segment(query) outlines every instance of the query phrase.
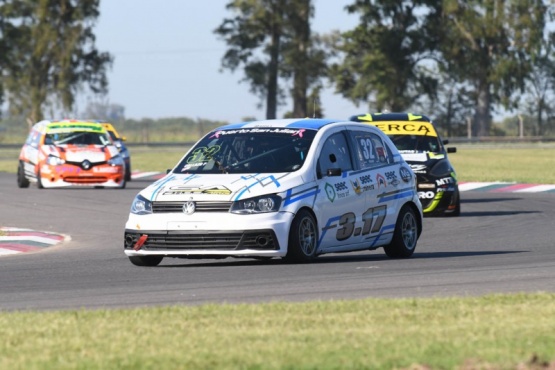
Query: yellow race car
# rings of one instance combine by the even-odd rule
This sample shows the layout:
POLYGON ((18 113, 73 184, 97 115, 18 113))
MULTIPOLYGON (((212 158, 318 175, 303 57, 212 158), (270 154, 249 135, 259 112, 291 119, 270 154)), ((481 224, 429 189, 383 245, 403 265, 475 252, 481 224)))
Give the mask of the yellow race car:
POLYGON ((449 140, 442 140, 431 120, 424 115, 417 115, 409 113, 368 113, 352 116, 349 120, 368 123, 379 128, 389 136, 402 156, 410 166, 417 177, 418 195, 423 207, 424 216, 443 215, 458 216, 461 210, 460 197, 456 173, 448 158, 448 153, 456 153, 456 147, 445 147, 449 140))

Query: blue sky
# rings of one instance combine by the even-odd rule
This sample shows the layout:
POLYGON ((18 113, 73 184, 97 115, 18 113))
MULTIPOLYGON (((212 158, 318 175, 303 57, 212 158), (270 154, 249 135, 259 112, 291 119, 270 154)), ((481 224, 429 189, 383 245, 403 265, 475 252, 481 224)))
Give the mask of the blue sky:
MULTIPOLYGON (((239 82, 243 76, 240 70, 233 73, 228 71, 220 72, 221 58, 226 49, 226 44, 217 38, 213 31, 225 17, 232 15, 224 8, 229 0, 101 0, 100 16, 94 30, 97 37, 96 45, 99 50, 109 52, 116 58, 108 74, 109 82, 109 95, 101 101, 125 106, 126 117, 135 119, 148 118, 181 117, 199 118, 237 122, 248 115, 261 119, 265 118, 265 108, 257 108, 258 98, 250 94, 248 84, 239 82)), ((358 18, 348 14, 343 9, 352 0, 315 0, 315 16, 312 22, 313 32, 326 33, 334 29, 345 30, 355 28, 358 18)), ((366 106, 357 107, 333 92, 331 86, 322 94, 322 102, 325 115, 329 118, 345 118, 367 110, 366 106)), ((78 110, 83 111, 87 101, 100 101, 96 98, 85 98, 78 110)), ((289 101, 287 106, 281 107, 278 116, 291 109, 289 101)))

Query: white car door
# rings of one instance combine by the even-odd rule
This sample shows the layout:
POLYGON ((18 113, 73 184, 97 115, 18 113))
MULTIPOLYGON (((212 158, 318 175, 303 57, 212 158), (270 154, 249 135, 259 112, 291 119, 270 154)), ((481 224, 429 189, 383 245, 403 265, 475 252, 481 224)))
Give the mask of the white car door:
POLYGON ((350 181, 353 170, 352 157, 345 129, 332 134, 325 140, 318 157, 319 187, 319 193, 315 200, 314 209, 318 217, 319 233, 319 250, 326 251, 333 249, 342 248, 353 243, 350 227, 355 221, 356 210, 360 207, 360 197, 355 192, 350 181))
POLYGON ((359 238, 354 241, 364 244, 365 248, 373 248, 388 243, 391 239, 394 229, 398 210, 404 194, 408 190, 407 195, 413 191, 406 185, 410 179, 405 176, 409 172, 408 168, 400 170, 400 164, 393 161, 391 152, 381 136, 369 130, 355 129, 349 131, 356 166, 359 170, 355 172, 352 181, 358 194, 364 197, 365 205, 358 217, 362 223, 361 227, 354 226, 353 235, 361 234, 359 238))

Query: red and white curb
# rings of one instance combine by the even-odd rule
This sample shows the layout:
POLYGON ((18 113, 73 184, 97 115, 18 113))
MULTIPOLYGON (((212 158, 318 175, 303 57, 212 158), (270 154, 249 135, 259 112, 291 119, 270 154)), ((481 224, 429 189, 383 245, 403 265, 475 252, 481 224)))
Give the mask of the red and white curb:
POLYGON ((483 191, 487 192, 510 193, 526 193, 549 192, 555 192, 555 185, 539 184, 527 184, 504 182, 459 182, 459 191, 483 191))
POLYGON ((131 176, 132 179, 139 179, 152 177, 157 179, 163 177, 163 174, 160 172, 133 172, 131 176))
MULTIPOLYGON (((459 191, 467 191, 500 192, 521 193, 551 192, 555 192, 555 184, 525 184, 509 182, 459 182, 459 191)), ((154 181, 161 178, 166 174, 159 172, 135 172, 131 175, 133 179, 145 179, 154 181)))
POLYGON ((61 242, 72 240, 69 236, 54 233, 38 231, 29 229, 10 227, 0 227, 0 257, 26 252, 36 251, 48 247, 55 245, 61 242))

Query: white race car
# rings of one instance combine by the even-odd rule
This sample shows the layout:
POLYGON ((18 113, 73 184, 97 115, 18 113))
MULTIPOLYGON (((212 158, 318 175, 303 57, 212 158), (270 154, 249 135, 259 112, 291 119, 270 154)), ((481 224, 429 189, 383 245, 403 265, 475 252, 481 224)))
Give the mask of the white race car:
POLYGON ((412 256, 422 229, 422 207, 418 197, 414 173, 403 159, 391 141, 381 130, 368 124, 322 119, 282 119, 248 122, 224 126, 210 132, 195 144, 166 176, 141 191, 134 199, 125 229, 124 250, 132 263, 139 266, 157 266, 164 257, 189 258, 265 258, 280 257, 292 262, 308 262, 320 254, 384 248, 386 254, 393 258, 406 258, 412 256))

